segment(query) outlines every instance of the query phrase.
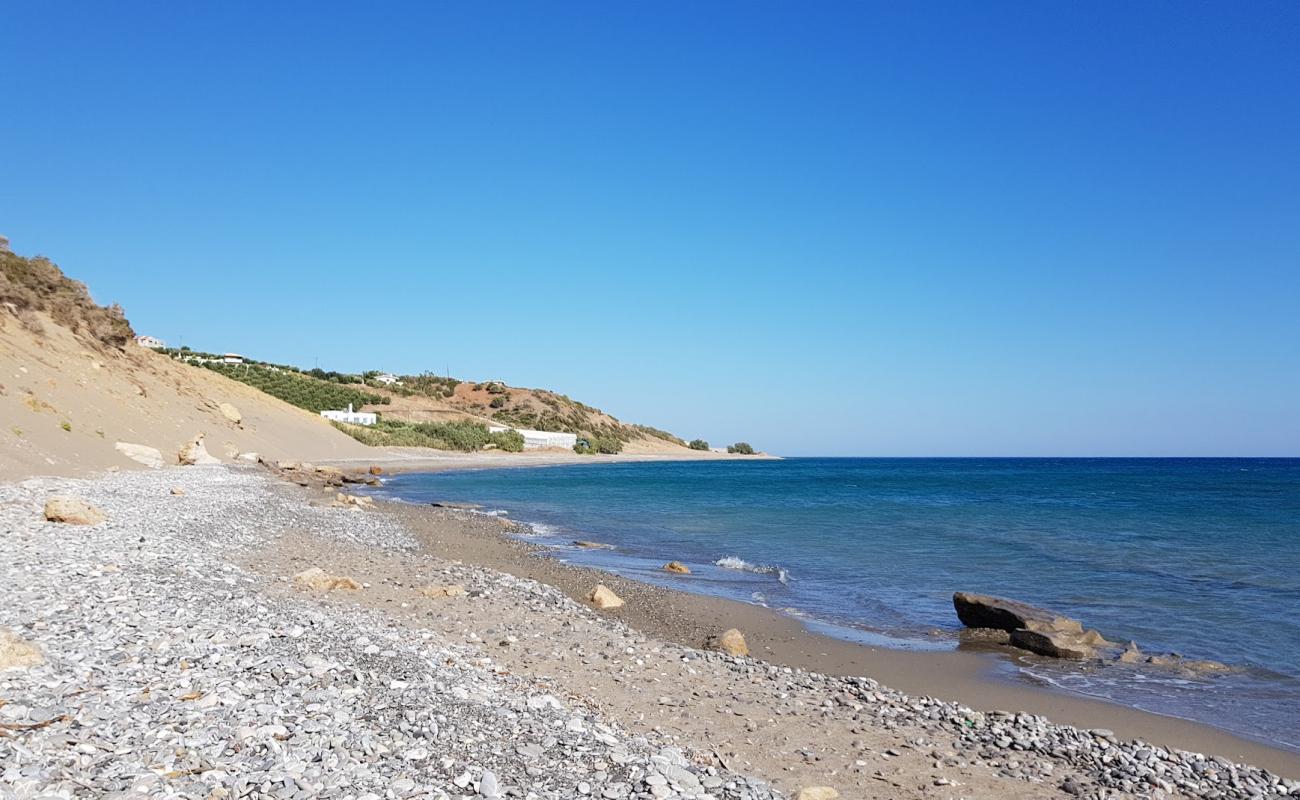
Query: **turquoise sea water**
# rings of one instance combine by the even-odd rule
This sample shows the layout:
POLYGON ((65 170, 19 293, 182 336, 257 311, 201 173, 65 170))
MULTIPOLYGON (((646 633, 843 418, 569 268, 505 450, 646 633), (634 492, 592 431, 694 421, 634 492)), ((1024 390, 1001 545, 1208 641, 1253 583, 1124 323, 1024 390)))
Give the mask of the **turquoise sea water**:
POLYGON ((640 463, 402 475, 390 479, 382 493, 414 502, 470 501, 533 524, 537 541, 557 548, 557 556, 660 584, 783 608, 838 636, 918 647, 950 646, 959 626, 949 598, 956 589, 1003 595, 1058 609, 1116 640, 1135 639, 1144 650, 1219 660, 1240 669, 1230 675, 1195 680, 1149 670, 1036 663, 1018 664, 1020 677, 1154 711, 1202 721, 1292 750, 1300 746, 1300 459, 791 459, 784 461, 640 463), (674 577, 658 569, 669 559, 683 560, 695 574, 674 577), (615 550, 589 551, 571 547, 575 538, 614 544, 615 550))

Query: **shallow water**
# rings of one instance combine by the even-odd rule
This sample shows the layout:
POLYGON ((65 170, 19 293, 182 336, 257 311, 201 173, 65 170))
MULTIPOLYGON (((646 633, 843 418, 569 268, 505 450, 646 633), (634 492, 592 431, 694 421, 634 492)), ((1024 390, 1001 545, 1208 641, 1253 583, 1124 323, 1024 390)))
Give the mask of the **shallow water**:
POLYGON ((1071 664, 1021 665, 1028 678, 1153 711, 1194 719, 1294 750, 1300 750, 1300 465, 1300 459, 789 459, 784 461, 640 463, 402 475, 390 479, 383 493, 413 501, 474 501, 535 525, 538 541, 562 549, 561 557, 660 584, 763 604, 805 617, 831 633, 914 647, 935 647, 932 629, 957 630, 950 594, 957 589, 1003 595, 1054 608, 1117 640, 1135 639, 1145 650, 1219 660, 1241 669, 1230 675, 1197 680, 1127 668, 1083 669, 1071 664), (682 560, 695 574, 674 577, 658 569, 669 559, 682 560), (616 550, 582 550, 570 546, 575 538, 615 544, 616 550))

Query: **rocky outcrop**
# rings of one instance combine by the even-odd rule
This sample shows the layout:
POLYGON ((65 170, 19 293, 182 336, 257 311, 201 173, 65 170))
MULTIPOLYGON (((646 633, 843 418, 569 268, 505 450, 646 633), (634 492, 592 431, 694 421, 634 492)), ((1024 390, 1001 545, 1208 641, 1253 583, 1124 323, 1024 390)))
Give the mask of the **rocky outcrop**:
POLYGON ((709 643, 709 649, 717 650, 737 657, 744 657, 749 655, 749 650, 742 632, 732 627, 712 639, 709 643))
POLYGON ((46 503, 44 509, 44 516, 49 521, 67 524, 86 525, 94 525, 104 522, 107 517, 101 510, 81 499, 70 495, 52 496, 46 503))
POLYGON ((0 672, 11 669, 19 669, 28 668, 39 665, 43 661, 43 657, 39 649, 8 629, 0 628, 0 672))
POLYGON ((575 540, 573 543, 574 546, 585 549, 613 549, 611 545, 592 541, 582 540, 575 540))
POLYGON ((199 433, 193 439, 182 446, 177 455, 178 463, 183 466, 204 465, 210 465, 221 464, 220 460, 213 456, 208 452, 204 443, 205 434, 199 433))
POLYGON ((669 562, 663 566, 662 570, 669 572, 679 574, 691 574, 691 570, 685 565, 679 561, 674 560, 669 562))
POLYGON ((1028 627, 1030 621, 1047 623, 1054 629, 1065 631, 1075 628, 1079 633, 1083 629, 1078 622, 1048 610, 1017 601, 985 595, 957 591, 953 596, 953 604, 959 618, 966 627, 1003 630, 1010 632, 1028 627))
POLYGON ((312 567, 293 576, 292 581, 297 588, 319 591, 328 591, 341 590, 356 591, 362 588, 360 583, 348 576, 331 575, 318 567, 312 567))
POLYGON ((1037 654, 1051 657, 1082 661, 1100 658, 1102 654, 1101 650, 1116 647, 1115 643, 1109 642, 1094 630, 1076 632, 1057 630, 1046 624, 1030 621, 1028 627, 1012 631, 1010 641, 1012 645, 1028 650, 1037 654))
POLYGON ((221 402, 218 407, 222 415, 228 420, 237 426, 242 426, 242 414, 235 406, 227 402, 221 402))
POLYGON ((119 441, 115 443, 115 449, 127 457, 150 468, 158 469, 163 466, 164 460, 161 451, 156 448, 144 445, 119 441))
POLYGON ((374 504, 373 498, 366 496, 349 495, 341 492, 336 494, 335 499, 332 505, 340 507, 354 507, 359 509, 372 508, 374 504))
POLYGON ((597 584, 586 596, 586 600, 597 608, 602 610, 606 610, 619 608, 625 605, 625 601, 607 587, 602 584, 597 584))

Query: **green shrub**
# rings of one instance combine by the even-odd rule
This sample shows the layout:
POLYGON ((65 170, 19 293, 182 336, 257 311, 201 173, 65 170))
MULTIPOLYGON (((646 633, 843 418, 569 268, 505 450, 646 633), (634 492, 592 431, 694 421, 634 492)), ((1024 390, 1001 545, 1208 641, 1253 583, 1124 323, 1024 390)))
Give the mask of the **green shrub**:
POLYGON ((414 424, 414 429, 432 438, 442 441, 445 445, 442 449, 458 450, 468 452, 479 450, 491 440, 486 425, 464 421, 455 421, 451 422, 427 422, 414 424))
POLYGON ((506 400, 505 396, 496 396, 490 401, 489 405, 491 408, 498 409, 503 408, 506 404, 506 400))
POLYGON ((207 362, 203 366, 233 379, 250 385, 291 404, 316 413, 325 410, 346 408, 349 404, 359 407, 369 404, 379 404, 392 403, 389 398, 341 385, 328 377, 330 373, 321 372, 327 378, 319 378, 283 368, 246 364, 237 365, 214 362, 207 362))
POLYGON ((620 439, 610 436, 598 436, 593 439, 591 445, 595 452, 602 454, 617 454, 622 451, 624 444, 620 439))
POLYGON ((700 439, 694 439, 688 445, 691 450, 704 451, 709 450, 709 444, 707 441, 700 439))
POLYGON ((739 442, 727 447, 727 453, 749 455, 756 454, 754 449, 748 442, 739 442))
POLYGON ((517 431, 513 430, 490 433, 491 443, 495 444, 498 449, 508 452, 521 452, 524 448, 525 441, 523 435, 517 431))

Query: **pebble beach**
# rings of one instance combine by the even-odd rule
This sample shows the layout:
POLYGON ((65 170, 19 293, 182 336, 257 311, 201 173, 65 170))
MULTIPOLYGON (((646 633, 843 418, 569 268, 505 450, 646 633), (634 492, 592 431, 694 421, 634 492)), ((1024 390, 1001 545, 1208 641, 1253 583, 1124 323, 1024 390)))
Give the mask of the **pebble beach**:
POLYGON ((1300 783, 1251 766, 1121 738, 1108 729, 1062 726, 1034 714, 984 711, 888 688, 866 676, 834 676, 664 641, 577 601, 556 587, 468 562, 431 546, 438 529, 501 534, 504 523, 479 515, 446 510, 417 530, 401 512, 331 502, 334 494, 286 484, 257 467, 207 466, 115 473, 92 479, 36 478, 0 486, 0 527, 8 590, 0 615, 0 798, 143 797, 228 798, 756 798, 1169 797, 1252 798, 1300 794, 1300 783), (106 521, 85 526, 47 521, 41 509, 53 495, 75 495, 102 511, 106 521), (352 587, 310 588, 292 578, 310 569, 347 578, 352 587))

